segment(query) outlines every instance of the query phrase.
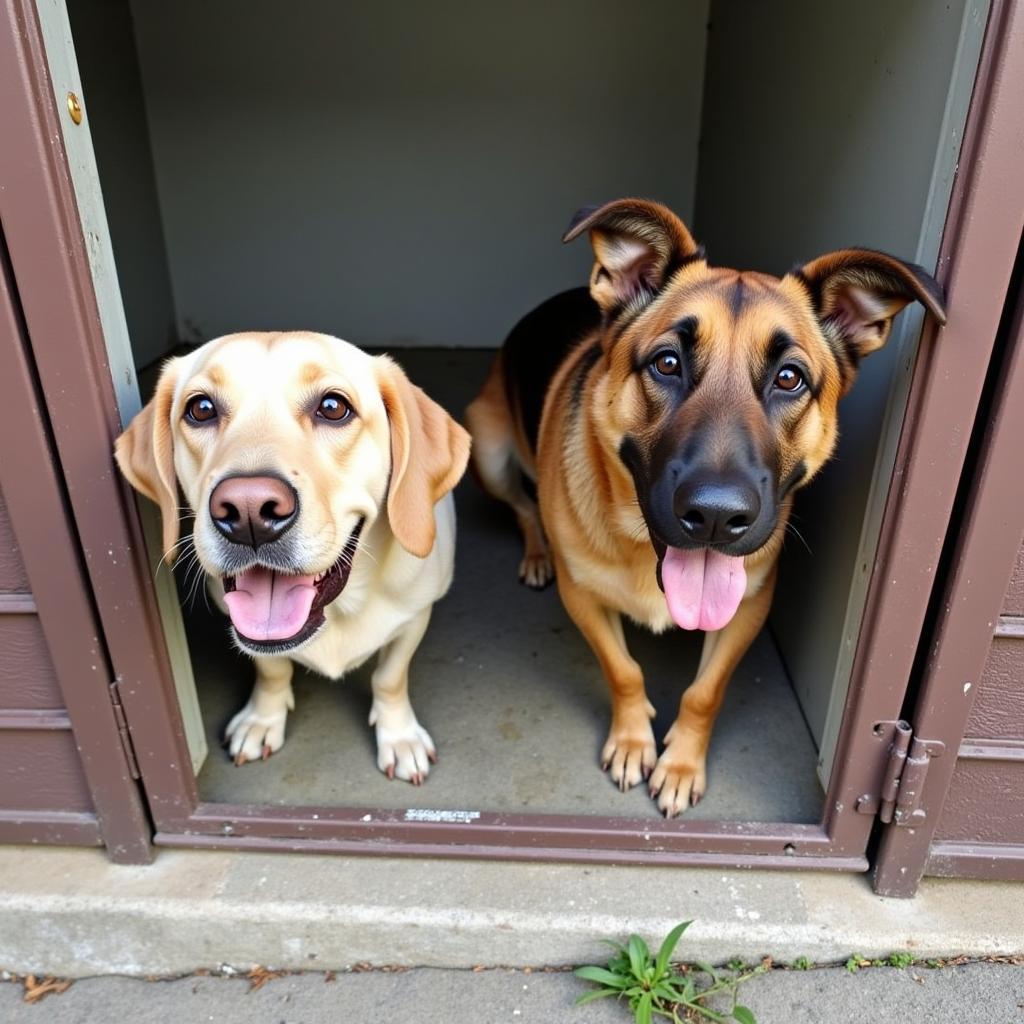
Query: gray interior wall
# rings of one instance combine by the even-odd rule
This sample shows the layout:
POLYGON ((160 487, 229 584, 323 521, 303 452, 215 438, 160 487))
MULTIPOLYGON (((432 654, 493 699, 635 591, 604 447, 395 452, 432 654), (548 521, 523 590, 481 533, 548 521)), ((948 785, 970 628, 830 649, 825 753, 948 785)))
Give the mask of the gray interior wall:
MULTIPOLYGON (((713 0, 695 225, 712 261, 783 273, 795 263, 836 248, 860 244, 933 265, 962 126, 943 122, 963 23, 971 24, 979 42, 986 4, 924 0, 870 0, 856 4, 824 4, 811 0, 778 0, 770 4, 713 0)), ((841 408, 841 439, 835 459, 799 498, 793 522, 806 541, 788 540, 771 623, 815 737, 824 742, 834 678, 843 684, 837 666, 849 663, 874 546, 869 510, 878 508, 885 493, 872 495, 872 481, 884 447, 891 444, 901 418, 898 397, 908 375, 921 323, 920 313, 909 312, 887 348, 864 362, 860 378, 841 408)), ((973 69, 966 69, 961 86, 968 94, 973 69)))
POLYGON ((144 366, 163 354, 178 334, 167 257, 155 183, 147 122, 128 0, 69 0, 67 6, 87 111, 87 119, 97 163, 128 329, 137 366, 144 366))
POLYGON ((658 196, 689 216, 695 187, 707 2, 589 0, 495 5, 459 0, 367 3, 179 0, 172 4, 132 1, 180 331, 189 339, 249 328, 315 328, 367 345, 497 345, 517 317, 554 291, 584 282, 589 266, 586 244, 563 247, 558 238, 579 206, 631 193, 658 196))

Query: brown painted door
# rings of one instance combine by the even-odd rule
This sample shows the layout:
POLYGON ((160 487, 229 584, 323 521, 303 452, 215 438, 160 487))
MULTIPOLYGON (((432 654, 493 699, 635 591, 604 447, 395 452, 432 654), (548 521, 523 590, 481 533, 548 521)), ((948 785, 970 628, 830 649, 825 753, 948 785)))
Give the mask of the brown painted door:
POLYGON ((104 841, 115 859, 140 862, 150 859, 151 820, 184 815, 195 803, 190 767, 137 514, 112 462, 112 441, 120 429, 118 408, 61 126, 69 107, 53 95, 36 5, 30 0, 11 0, 0 8, 0 215, 4 236, 6 296, 0 374, 10 418, 0 426, 4 494, 42 619, 52 632, 47 638, 104 841), (117 696, 136 742, 134 746, 148 801, 148 809, 128 769, 112 698, 117 696), (16 492, 25 488, 20 511, 15 509, 16 492))
POLYGON ((890 895, 910 895, 924 872, 1002 878, 1024 878, 1024 629, 1010 584, 1024 533, 1024 293, 1019 271, 1006 307, 1000 351, 990 368, 986 403, 978 418, 975 464, 961 487, 961 525, 947 545, 948 574, 945 588, 937 598, 934 637, 929 645, 921 693, 911 716, 917 740, 933 743, 934 757, 918 746, 926 772, 915 787, 919 812, 885 832, 876 867, 876 889, 890 895))
POLYGON ((106 843, 114 860, 138 861, 148 859, 150 830, 114 711, 114 674, 92 604, 74 526, 67 508, 61 471, 53 450, 45 401, 39 388, 21 304, 4 239, 0 232, 0 437, 5 438, 0 470, 0 542, 5 545, 0 566, 0 812, 0 839, 22 842, 106 843))

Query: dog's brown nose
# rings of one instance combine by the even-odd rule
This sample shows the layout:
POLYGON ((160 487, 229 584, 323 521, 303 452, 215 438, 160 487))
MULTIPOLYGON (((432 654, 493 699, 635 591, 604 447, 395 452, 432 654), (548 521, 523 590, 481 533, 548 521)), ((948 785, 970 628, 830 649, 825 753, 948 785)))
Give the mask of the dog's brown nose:
POLYGON ((233 543, 248 545, 255 549, 280 537, 294 522, 297 517, 298 504, 296 492, 285 480, 271 476, 236 476, 224 478, 214 489, 210 497, 209 508, 213 523, 223 536, 233 543))

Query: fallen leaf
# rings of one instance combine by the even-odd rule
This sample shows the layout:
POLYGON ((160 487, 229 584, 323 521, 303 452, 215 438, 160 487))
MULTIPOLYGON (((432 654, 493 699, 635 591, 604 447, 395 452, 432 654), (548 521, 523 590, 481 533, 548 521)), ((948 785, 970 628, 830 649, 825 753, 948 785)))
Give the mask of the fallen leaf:
POLYGON ((246 976, 249 982, 249 993, 257 991, 261 988, 269 981, 282 976, 283 972, 279 971, 273 971, 261 966, 256 966, 246 976))
POLYGON ((38 980, 34 975, 29 975, 24 978, 24 1002, 34 1004, 51 994, 60 994, 68 990, 72 984, 72 979, 60 979, 48 976, 38 980))

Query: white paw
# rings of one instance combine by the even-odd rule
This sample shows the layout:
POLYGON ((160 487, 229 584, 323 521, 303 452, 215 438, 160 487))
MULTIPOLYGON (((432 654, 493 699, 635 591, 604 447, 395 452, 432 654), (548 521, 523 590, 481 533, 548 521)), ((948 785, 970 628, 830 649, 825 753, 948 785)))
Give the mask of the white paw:
POLYGON ((379 769, 391 779, 396 777, 420 786, 429 774, 430 764, 437 761, 436 748, 428 732, 420 726, 410 706, 402 710, 382 709, 374 704, 370 714, 370 724, 375 726, 378 753, 377 762, 379 769))
POLYGON ((277 712, 261 714, 254 709, 254 703, 251 699, 243 709, 232 718, 225 731, 224 741, 227 745, 229 753, 237 766, 252 761, 266 758, 280 750, 284 743, 287 714, 287 705, 277 712))

